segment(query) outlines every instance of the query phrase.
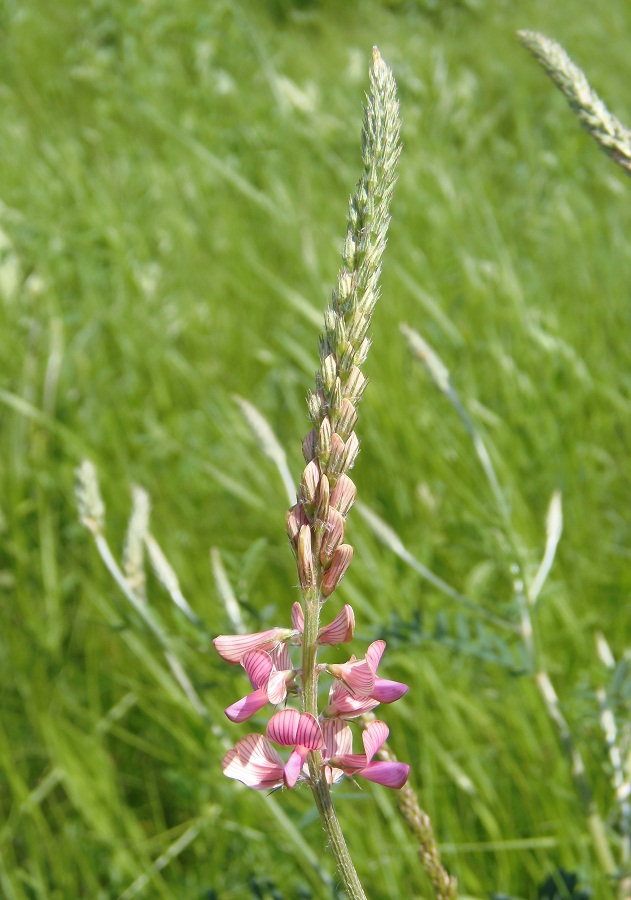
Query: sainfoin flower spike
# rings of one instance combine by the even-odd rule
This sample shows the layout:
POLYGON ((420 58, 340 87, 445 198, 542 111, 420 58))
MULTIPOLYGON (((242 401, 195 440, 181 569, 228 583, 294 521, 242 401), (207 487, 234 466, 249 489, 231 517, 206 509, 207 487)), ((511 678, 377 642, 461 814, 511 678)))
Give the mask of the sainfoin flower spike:
POLYGON ((264 735, 251 733, 241 738, 222 760, 224 774, 256 790, 291 788, 302 782, 309 784, 347 896, 352 900, 366 900, 331 801, 331 785, 343 777, 360 777, 396 790, 405 786, 410 767, 395 760, 374 759, 377 754, 386 755, 387 724, 373 719, 362 732, 363 754, 352 753, 353 734, 348 722, 374 709, 378 704, 395 702, 409 689, 404 684, 377 677, 377 669, 386 645, 382 640, 370 644, 363 659, 353 656, 345 663, 321 663, 317 655, 329 646, 346 643, 354 637, 355 616, 350 604, 345 604, 326 626, 319 625, 323 603, 333 603, 355 553, 346 538, 346 521, 355 501, 356 487, 349 474, 361 449, 356 432, 358 406, 368 381, 361 370, 370 348, 369 330, 373 311, 379 296, 379 280, 389 221, 389 209, 400 150, 398 105, 394 77, 374 48, 362 133, 363 172, 350 201, 340 272, 324 318, 315 388, 306 401, 312 427, 301 443, 305 463, 296 494, 296 502, 287 513, 286 530, 295 559, 302 601, 293 604, 290 628, 278 627, 248 635, 221 635, 213 641, 224 661, 244 668, 253 690, 227 708, 226 716, 238 724, 259 713, 268 702, 275 706, 299 698, 301 710, 287 707, 272 714, 264 735), (326 709, 318 710, 318 681, 325 673, 334 679, 326 709), (273 744, 290 749, 286 760, 273 744))

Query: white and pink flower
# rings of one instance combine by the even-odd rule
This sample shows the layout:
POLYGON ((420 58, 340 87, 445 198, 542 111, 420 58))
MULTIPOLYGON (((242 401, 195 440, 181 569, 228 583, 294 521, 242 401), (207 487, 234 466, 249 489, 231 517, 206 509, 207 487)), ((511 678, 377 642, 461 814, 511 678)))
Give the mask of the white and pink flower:
POLYGON ((273 715, 267 726, 266 735, 248 734, 226 753, 222 762, 222 768, 225 776, 238 780, 256 790, 270 790, 283 786, 293 788, 301 776, 308 753, 314 750, 325 750, 325 744, 322 731, 318 722, 312 715, 292 709, 286 709, 273 715), (286 763, 270 741, 293 748, 286 763))

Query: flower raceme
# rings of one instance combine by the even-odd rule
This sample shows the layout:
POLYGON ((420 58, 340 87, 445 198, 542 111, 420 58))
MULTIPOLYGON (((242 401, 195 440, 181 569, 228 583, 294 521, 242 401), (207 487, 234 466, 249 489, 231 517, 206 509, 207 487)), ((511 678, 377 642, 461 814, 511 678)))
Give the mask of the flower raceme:
MULTIPOLYGON (((352 754, 352 733, 345 720, 358 718, 382 703, 393 703, 407 692, 408 685, 376 677, 376 671, 386 646, 385 641, 379 640, 370 645, 363 660, 352 657, 346 663, 318 665, 318 670, 334 677, 329 696, 329 702, 318 720, 312 715, 288 708, 274 714, 267 726, 266 735, 247 734, 226 754, 222 766, 225 774, 259 790, 283 786, 291 788, 300 780, 308 780, 309 774, 305 761, 309 751, 322 751, 327 780, 332 784, 345 775, 358 775, 390 787, 402 787, 410 768, 401 763, 372 762, 372 758, 387 737, 388 729, 384 723, 372 722, 363 733, 365 754, 352 754), (270 741, 294 748, 286 764, 270 741)), ((304 613, 299 602, 292 607, 292 629, 275 628, 248 635, 221 635, 214 640, 215 647, 224 660, 232 664, 240 664, 250 679, 253 691, 225 709, 226 716, 236 724, 245 721, 269 703, 276 706, 301 692, 301 670, 293 667, 288 647, 301 644, 304 627, 304 613)), ((352 607, 346 604, 331 623, 318 629, 318 645, 332 645, 347 642, 353 638, 355 619, 352 607)))
POLYGON ((352 777, 356 775, 388 787, 399 789, 406 783, 409 773, 409 765, 398 762, 372 760, 387 738, 389 730, 386 724, 377 720, 371 721, 362 734, 365 753, 352 754, 352 735, 350 727, 339 720, 326 720, 321 726, 312 715, 288 708, 273 715, 268 724, 265 736, 253 733, 245 736, 224 757, 222 767, 224 774, 239 781, 256 790, 272 790, 282 786, 293 788, 299 780, 308 780, 309 774, 305 763, 308 752, 317 750, 325 752, 323 762, 328 783, 334 783, 346 775, 352 777), (286 763, 273 746, 272 741, 283 746, 293 748, 286 763))

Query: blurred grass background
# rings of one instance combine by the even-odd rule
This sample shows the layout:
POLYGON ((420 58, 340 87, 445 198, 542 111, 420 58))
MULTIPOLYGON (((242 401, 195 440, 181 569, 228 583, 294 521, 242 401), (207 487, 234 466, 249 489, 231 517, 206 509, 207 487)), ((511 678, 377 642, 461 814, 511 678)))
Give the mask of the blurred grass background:
MULTIPOLYGON (((221 777, 223 745, 253 728, 229 726, 221 710, 245 691, 244 679, 209 652, 209 640, 188 627, 154 580, 149 599, 173 636, 210 716, 201 720, 173 678, 160 647, 131 612, 103 567, 75 512, 72 471, 85 455, 98 465, 108 511, 108 538, 117 549, 124 538, 133 482, 145 486, 153 500, 152 528, 210 636, 231 630, 209 566, 209 547, 218 547, 251 630, 285 622, 298 589, 284 530, 286 499, 276 470, 262 455, 232 396, 238 393, 260 408, 283 443, 297 480, 322 314, 337 273, 348 196, 359 175, 360 110, 373 43, 394 69, 401 98, 404 148, 367 375, 372 379, 359 413, 362 450, 354 475, 361 499, 393 527, 414 556, 489 612, 511 615, 509 555, 496 509, 460 420, 409 353, 398 326, 404 320, 434 344, 489 445, 510 501, 514 537, 531 577, 544 551, 546 510, 553 490, 562 490, 566 528, 540 604, 545 658, 580 746, 602 816, 612 810, 612 792, 592 694, 606 674, 595 660, 594 631, 601 628, 618 657, 629 646, 631 377, 631 206, 625 177, 591 144, 544 75, 515 41, 516 28, 539 29, 561 41, 620 119, 631 122, 627 79, 631 10, 624 0, 606 3, 483 0, 352 1, 116 0, 5 0, 0 9, 0 588, 1 592, 0 892, 6 899, 334 897, 336 881, 306 789, 265 798, 221 777)), ((509 662, 494 659, 453 605, 382 545, 355 511, 348 526, 356 560, 333 602, 352 602, 357 616, 356 653, 378 635, 389 639, 384 676, 410 681, 407 698, 385 713, 395 751, 413 766, 415 783, 463 895, 538 897, 537 886, 560 866, 580 875, 600 899, 614 894, 594 854, 565 757, 530 676, 511 663, 512 642, 498 633, 509 662)), ((409 838, 385 789, 343 785, 336 802, 360 874, 375 898, 431 897, 409 838)))

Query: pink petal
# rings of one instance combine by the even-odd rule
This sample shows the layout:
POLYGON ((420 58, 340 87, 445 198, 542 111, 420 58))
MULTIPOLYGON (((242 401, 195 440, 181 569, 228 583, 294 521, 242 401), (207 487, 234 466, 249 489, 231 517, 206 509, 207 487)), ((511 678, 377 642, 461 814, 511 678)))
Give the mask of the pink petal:
POLYGON ((285 746, 291 746, 296 744, 296 737, 300 721, 300 713, 296 710, 292 708, 275 713, 269 721, 266 730, 266 734, 269 739, 285 746))
POLYGON ((321 726, 326 746, 326 754, 327 758, 332 758, 350 754, 352 750, 352 732, 350 728, 346 723, 339 719, 324 719, 321 726))
POLYGON ((320 560, 323 565, 328 565, 331 561, 335 551, 338 546, 343 541, 345 529, 345 523, 341 514, 334 508, 330 506, 327 518, 325 533, 322 540, 320 555, 320 560))
POLYGON ((340 679, 352 694, 357 697, 370 697, 373 689, 375 680, 374 671, 366 660, 356 660, 341 664, 332 664, 327 667, 329 672, 336 678, 340 679))
POLYGON ((273 705, 277 705, 283 701, 287 695, 287 684, 286 679, 287 675, 293 672, 287 673, 283 671, 274 671, 268 681, 266 689, 269 702, 273 705))
POLYGON ((283 777, 286 788, 293 788, 301 773, 306 755, 308 751, 304 747, 304 754, 302 754, 297 747, 291 754, 287 763, 284 768, 283 777))
POLYGON ((386 643, 382 640, 379 640, 372 643, 368 648, 366 652, 366 658, 375 673, 386 647, 386 643))
POLYGON ((346 604, 336 618, 327 626, 320 629, 318 636, 318 644, 333 644, 344 643, 351 640, 354 633, 355 621, 353 609, 350 605, 346 604))
POLYGON ((283 785, 283 762, 280 756, 264 736, 257 734, 249 734, 236 743, 234 748, 228 751, 225 755, 222 762, 222 770, 226 776, 240 781, 252 788, 258 790, 267 790, 283 785))
POLYGON ((352 481, 347 475, 343 474, 338 479, 330 495, 330 505, 337 509, 344 518, 347 515, 354 502, 356 494, 356 487, 352 481))
POLYGON ((379 705, 379 701, 369 698, 354 698, 340 681, 336 681, 331 689, 329 696, 329 704, 324 711, 324 716, 335 717, 339 717, 349 719, 357 717, 371 711, 379 705))
POLYGON ((295 602, 292 607, 291 620, 293 629, 301 633, 304 631, 304 614, 300 602, 295 602))
POLYGON ((274 666, 275 670, 292 670, 292 663, 287 644, 283 643, 272 650, 270 653, 274 666))
POLYGON ((243 635, 221 635, 214 639, 213 643, 217 651, 224 660, 232 664, 239 664, 247 652, 259 649, 271 649, 281 641, 289 638, 293 634, 291 629, 273 628, 262 632, 243 635))
POLYGON ((337 587, 344 576, 349 566, 353 556, 354 550, 352 546, 348 544, 340 544, 335 550, 331 560, 330 567, 324 576, 321 583, 321 589, 323 597, 328 598, 337 587))
POLYGON ((365 754, 348 754, 334 757, 328 762, 338 767, 348 775, 353 775, 363 770, 367 764, 369 764, 365 754))
POLYGON ((368 780, 393 789, 400 789, 407 782, 410 770, 410 766, 404 763, 398 762, 376 761, 378 762, 371 762, 362 770, 356 774, 368 780))
POLYGON ((313 715, 304 712, 300 717, 297 730, 295 742, 298 747, 302 747, 308 750, 322 750, 326 747, 320 725, 313 715))
POLYGON ((267 704, 268 700, 267 689, 261 688, 243 698, 230 706, 225 710, 225 714, 232 722, 239 723, 246 720, 267 704))
POLYGON ((367 759, 369 763, 386 740, 389 734, 389 728, 384 722, 376 720, 369 723, 362 735, 362 738, 367 759))
POLYGON ((265 686, 274 667, 271 655, 263 650, 255 650, 253 651, 248 651, 243 657, 241 662, 251 682, 253 688, 261 688, 265 686))
POLYGON ((384 679, 376 678, 374 688, 372 692, 372 697, 376 700, 383 703, 390 703, 394 702, 408 692, 409 688, 406 684, 384 679))

